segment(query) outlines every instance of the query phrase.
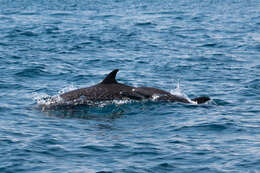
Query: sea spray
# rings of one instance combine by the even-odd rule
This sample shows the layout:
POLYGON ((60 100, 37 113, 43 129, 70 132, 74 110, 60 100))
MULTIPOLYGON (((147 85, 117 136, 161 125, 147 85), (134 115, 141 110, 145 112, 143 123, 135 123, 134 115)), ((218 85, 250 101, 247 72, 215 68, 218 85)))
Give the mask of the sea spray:
POLYGON ((183 92, 180 86, 180 82, 179 79, 176 85, 176 88, 175 89, 171 89, 170 92, 171 94, 182 97, 186 99, 191 103, 193 104, 197 104, 197 102, 191 100, 184 92, 184 90, 183 92))

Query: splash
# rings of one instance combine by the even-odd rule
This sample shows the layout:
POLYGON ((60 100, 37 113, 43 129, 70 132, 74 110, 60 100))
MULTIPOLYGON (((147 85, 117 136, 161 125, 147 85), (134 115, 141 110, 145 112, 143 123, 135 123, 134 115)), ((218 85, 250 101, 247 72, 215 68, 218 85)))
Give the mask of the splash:
MULTIPOLYGON (((133 100, 127 99, 121 100, 101 101, 96 101, 96 102, 88 100, 87 99, 86 97, 82 96, 80 98, 72 100, 73 101, 66 101, 62 98, 60 96, 61 93, 65 93, 63 92, 69 89, 67 88, 65 89, 63 89, 57 93, 60 93, 57 95, 51 96, 45 93, 34 93, 33 95, 33 99, 36 101, 37 105, 36 107, 42 110, 43 111, 58 109, 68 109, 76 106, 80 106, 82 105, 87 106, 91 106, 98 107, 102 108, 110 105, 114 105, 119 106, 124 104, 128 104, 134 102, 133 100)), ((70 89, 72 88, 70 87, 68 88, 70 89)))
POLYGON ((156 101, 160 96, 161 95, 155 94, 153 95, 152 96, 152 101, 156 101))
POLYGON ((122 100, 113 100, 112 103, 118 105, 127 104, 132 102, 134 101, 129 99, 126 99, 122 100))
POLYGON ((79 98, 79 99, 74 101, 73 103, 71 102, 67 102, 63 100, 59 95, 69 91, 76 89, 78 88, 73 85, 71 85, 69 86, 64 88, 59 91, 57 95, 51 96, 45 93, 33 93, 33 98, 37 104, 37 108, 39 108, 43 110, 43 111, 47 109, 51 109, 63 106, 66 106, 72 104, 78 104, 82 102, 83 98, 79 98))
POLYGON ((180 87, 180 82, 178 81, 175 89, 171 89, 170 92, 171 94, 176 95, 181 97, 185 97, 186 99, 187 95, 183 92, 182 91, 180 87))
POLYGON ((38 104, 42 103, 46 102, 45 101, 43 101, 49 97, 52 97, 45 93, 33 93, 33 99, 38 103, 36 104, 40 103, 38 104))
POLYGON ((58 94, 62 94, 79 88, 76 87, 72 84, 68 86, 62 89, 58 92, 58 94))
POLYGON ((37 108, 43 109, 41 110, 43 111, 50 108, 54 106, 60 105, 64 102, 62 98, 58 95, 52 96, 49 95, 44 93, 39 93, 41 94, 34 94, 34 100, 35 100, 37 104, 37 108))
POLYGON ((62 99, 58 96, 51 96, 45 93, 36 93, 32 94, 34 95, 33 97, 34 99, 37 103, 37 105, 47 105, 55 103, 53 102, 58 102, 62 99))
POLYGON ((186 99, 191 103, 193 104, 197 104, 197 102, 191 100, 182 90, 180 86, 180 81, 178 80, 177 84, 175 89, 171 89, 170 92, 172 94, 177 96, 182 97, 186 99))

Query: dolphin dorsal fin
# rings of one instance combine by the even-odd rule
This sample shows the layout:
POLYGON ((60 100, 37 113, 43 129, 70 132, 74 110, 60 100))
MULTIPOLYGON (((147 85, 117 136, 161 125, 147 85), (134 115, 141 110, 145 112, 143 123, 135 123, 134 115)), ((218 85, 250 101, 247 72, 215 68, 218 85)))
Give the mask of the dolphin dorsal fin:
POLYGON ((116 75, 119 70, 117 69, 114 70, 107 75, 105 79, 100 83, 103 84, 112 84, 117 83, 116 78, 115 80, 116 75))

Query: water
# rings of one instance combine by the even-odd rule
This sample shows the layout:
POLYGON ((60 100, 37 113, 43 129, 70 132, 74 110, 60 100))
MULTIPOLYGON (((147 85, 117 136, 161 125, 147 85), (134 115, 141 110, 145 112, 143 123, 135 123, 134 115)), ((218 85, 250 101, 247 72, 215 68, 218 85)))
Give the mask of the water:
POLYGON ((73 0, 34 1, 30 0, 0 0, 0 144, 0 172, 91 172, 156 172, 260 172, 260 96, 260 4, 258 0, 207 0, 203 1, 193 0, 160 1, 146 0, 109 0, 105 1, 73 0), (120 69, 117 78, 120 82, 134 86, 148 86, 160 88, 169 91, 179 91, 191 98, 203 95, 210 96, 216 104, 198 105, 171 103, 137 102, 117 103, 92 107, 85 107, 69 110, 42 111, 36 108, 37 98, 56 95, 65 91, 92 85, 101 81, 107 73, 116 68, 120 69), (179 82, 181 86, 175 90, 179 82))

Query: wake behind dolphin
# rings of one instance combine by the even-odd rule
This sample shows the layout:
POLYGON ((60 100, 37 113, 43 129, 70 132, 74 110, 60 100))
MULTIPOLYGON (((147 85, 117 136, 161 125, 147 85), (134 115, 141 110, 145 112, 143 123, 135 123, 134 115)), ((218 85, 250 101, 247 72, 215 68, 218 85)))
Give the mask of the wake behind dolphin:
POLYGON ((60 95, 59 96, 60 99, 59 102, 54 102, 49 106, 66 105, 64 106, 85 105, 89 105, 92 103, 103 101, 126 100, 143 100, 164 101, 173 102, 192 103, 203 104, 211 99, 208 97, 198 97, 190 100, 186 98, 180 96, 174 95, 166 91, 160 89, 149 87, 141 86, 143 87, 136 87, 130 86, 117 82, 116 75, 119 70, 115 69, 107 75, 103 81, 95 85, 89 87, 73 90, 60 95))

